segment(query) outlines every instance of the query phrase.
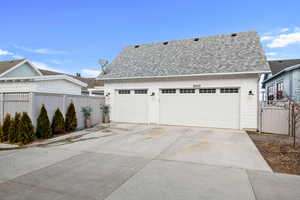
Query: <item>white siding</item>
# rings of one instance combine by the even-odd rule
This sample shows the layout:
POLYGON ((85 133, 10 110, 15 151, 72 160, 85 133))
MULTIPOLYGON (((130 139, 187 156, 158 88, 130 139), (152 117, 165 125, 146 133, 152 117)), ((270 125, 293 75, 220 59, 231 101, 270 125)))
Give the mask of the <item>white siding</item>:
POLYGON ((66 94, 81 95, 81 86, 78 85, 65 80, 43 80, 45 81, 27 82, 1 82, 0 85, 0 93, 5 92, 3 93, 14 92, 38 92, 49 93, 66 94))
POLYGON ((148 98, 149 104, 148 115, 149 123, 159 123, 159 89, 164 88, 193 88, 194 85, 199 85, 203 88, 210 87, 236 87, 240 88, 240 128, 257 128, 258 98, 258 77, 257 73, 252 75, 246 75, 224 76, 214 77, 210 76, 204 77, 179 77, 175 79, 174 78, 170 79, 145 80, 109 81, 105 81, 105 94, 111 93, 107 98, 106 96, 106 101, 111 107, 111 117, 112 121, 116 121, 116 114, 114 108, 116 102, 115 95, 115 89, 148 89, 148 98), (249 96, 248 93, 251 89, 254 94, 253 96, 249 96), (150 96, 153 91, 155 94, 154 96, 150 96))

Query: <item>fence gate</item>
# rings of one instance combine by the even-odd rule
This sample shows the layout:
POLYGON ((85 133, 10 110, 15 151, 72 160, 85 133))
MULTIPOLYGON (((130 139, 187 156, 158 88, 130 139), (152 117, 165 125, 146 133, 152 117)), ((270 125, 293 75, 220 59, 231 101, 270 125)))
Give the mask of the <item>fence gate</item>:
POLYGON ((264 102, 261 106, 261 114, 260 118, 261 130, 259 131, 266 133, 273 133, 280 134, 289 135, 289 122, 290 118, 289 109, 289 105, 286 103, 279 104, 273 105, 275 104, 269 105, 264 102))

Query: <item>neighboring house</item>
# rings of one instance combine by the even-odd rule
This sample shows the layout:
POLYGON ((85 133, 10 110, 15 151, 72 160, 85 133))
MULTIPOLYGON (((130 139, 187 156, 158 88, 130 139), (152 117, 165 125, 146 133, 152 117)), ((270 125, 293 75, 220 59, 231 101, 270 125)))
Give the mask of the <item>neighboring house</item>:
POLYGON ((40 92, 47 93, 68 94, 81 95, 81 87, 87 87, 87 84, 70 76, 64 74, 50 75, 44 75, 43 71, 37 68, 29 61, 25 59, 20 59, 22 60, 2 61, 0 63, 0 93, 25 92, 40 92))
POLYGON ((259 76, 264 73, 269 73, 270 69, 260 42, 258 34, 254 31, 245 32, 205 37, 128 46, 115 58, 97 78, 104 81, 106 100, 111 109, 111 120, 118 122, 152 123, 156 124, 179 125, 240 129, 245 128, 258 128, 258 100, 259 76))
POLYGON ((5 92, 37 92, 56 93, 61 94, 92 95, 103 95, 104 91, 101 87, 103 87, 103 81, 96 81, 95 78, 85 78, 57 72, 41 69, 36 68, 31 62, 25 59, 21 59, 21 60, 3 61, 0 62, 0 93, 5 92))
POLYGON ((76 76, 68 74, 63 74, 63 73, 46 70, 40 69, 40 70, 43 75, 67 75, 72 77, 87 84, 87 86, 82 88, 82 92, 81 90, 82 95, 97 96, 103 96, 104 94, 104 86, 103 88, 104 83, 103 81, 97 80, 94 78, 85 78, 80 76, 80 74, 76 75, 76 76))
POLYGON ((298 102, 300 101, 300 59, 293 59, 289 60, 279 60, 269 61, 269 63, 272 73, 272 75, 269 74, 267 78, 266 77, 263 83, 266 89, 266 96, 265 100, 268 100, 283 101, 287 100, 286 96, 287 96, 294 100, 298 102))

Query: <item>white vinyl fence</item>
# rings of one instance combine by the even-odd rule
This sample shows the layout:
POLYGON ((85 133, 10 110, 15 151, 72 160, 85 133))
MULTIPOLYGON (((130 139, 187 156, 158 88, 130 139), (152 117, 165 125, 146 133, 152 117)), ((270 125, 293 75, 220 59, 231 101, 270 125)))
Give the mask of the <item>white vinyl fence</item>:
POLYGON ((0 122, 2 123, 4 118, 7 113, 11 114, 13 117, 16 112, 27 112, 31 118, 31 119, 35 127, 36 124, 36 120, 39 114, 42 104, 44 104, 47 110, 49 119, 52 120, 55 111, 58 107, 64 116, 70 103, 73 102, 75 106, 78 123, 78 129, 84 128, 84 117, 81 111, 82 107, 90 106, 92 110, 91 115, 91 119, 92 125, 102 122, 102 116, 103 116, 101 108, 104 104, 104 97, 89 96, 71 95, 56 94, 42 93, 0 93, 0 122))
POLYGON ((262 119, 261 120, 262 124, 261 127, 261 131, 267 133, 273 133, 287 135, 289 134, 289 110, 283 107, 279 107, 271 106, 269 107, 263 107, 261 111, 262 112, 261 115, 262 119))
MULTIPOLYGON (((266 133, 272 133, 286 135, 292 136, 292 129, 291 122, 292 118, 291 113, 291 107, 289 103, 287 102, 277 102, 270 104, 267 103, 269 102, 262 102, 261 104, 259 120, 260 118, 260 131, 266 133)), ((295 133, 296 137, 300 137, 300 127, 296 125, 295 133)))

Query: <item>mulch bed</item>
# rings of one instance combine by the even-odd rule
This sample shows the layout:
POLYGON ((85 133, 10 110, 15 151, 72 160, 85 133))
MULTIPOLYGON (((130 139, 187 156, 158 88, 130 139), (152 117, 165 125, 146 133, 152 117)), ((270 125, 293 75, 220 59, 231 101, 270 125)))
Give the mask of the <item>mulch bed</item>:
POLYGON ((256 132, 246 131, 255 144, 264 158, 268 163, 275 173, 276 172, 282 173, 295 174, 300 175, 300 139, 299 137, 295 148, 294 149, 293 143, 293 139, 292 137, 274 134, 266 134, 262 133, 262 134, 256 132))

